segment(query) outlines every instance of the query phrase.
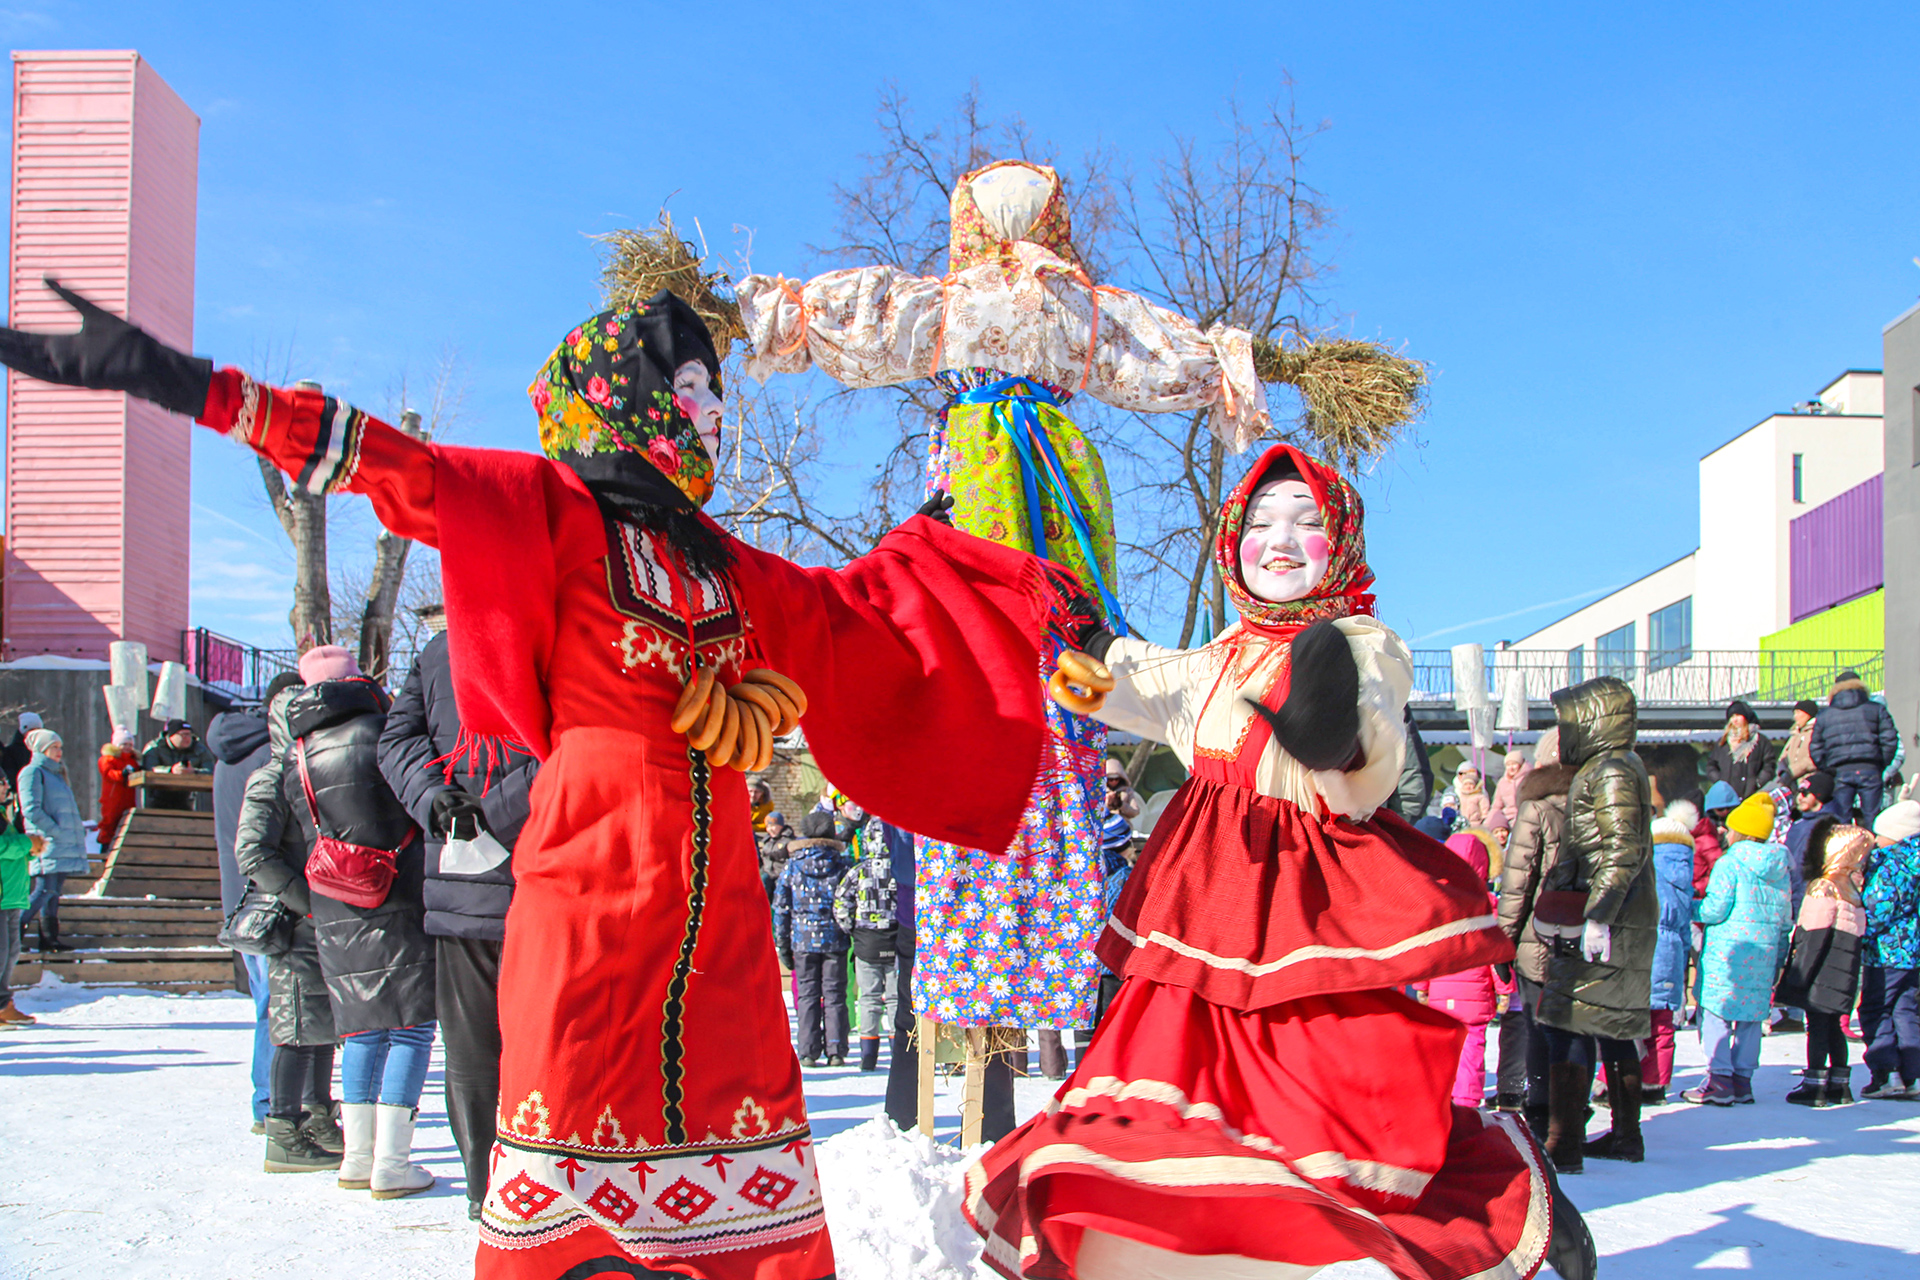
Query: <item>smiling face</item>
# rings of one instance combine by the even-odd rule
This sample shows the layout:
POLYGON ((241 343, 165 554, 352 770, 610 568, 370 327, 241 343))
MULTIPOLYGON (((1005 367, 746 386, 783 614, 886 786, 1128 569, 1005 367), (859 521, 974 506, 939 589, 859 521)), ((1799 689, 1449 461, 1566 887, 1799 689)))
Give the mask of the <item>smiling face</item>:
POLYGON ((675 372, 672 387, 676 405, 693 424, 711 460, 718 465, 721 434, 721 420, 724 404, 722 397, 713 388, 713 380, 704 363, 696 360, 684 362, 675 372))
POLYGON ((1331 553, 1323 519, 1310 488, 1302 479, 1290 478, 1259 484, 1249 502, 1239 548, 1241 578, 1250 593, 1259 599, 1278 604, 1308 596, 1326 575, 1331 553))

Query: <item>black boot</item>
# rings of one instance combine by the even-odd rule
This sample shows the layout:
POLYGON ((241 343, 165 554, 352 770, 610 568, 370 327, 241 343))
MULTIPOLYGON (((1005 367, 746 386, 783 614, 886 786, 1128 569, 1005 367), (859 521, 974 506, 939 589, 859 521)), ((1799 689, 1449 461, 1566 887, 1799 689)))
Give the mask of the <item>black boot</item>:
POLYGON ((1564 1280, 1594 1280, 1597 1274, 1597 1250, 1582 1216, 1562 1189, 1550 1164, 1545 1168, 1550 1190, 1552 1226, 1545 1261, 1564 1280))
POLYGON ((863 1037, 859 1039, 860 1057, 860 1071, 871 1072, 878 1069, 880 1039, 876 1037, 863 1037))
POLYGON ((50 925, 43 919, 40 925, 41 935, 41 943, 40 950, 44 953, 61 953, 72 952, 75 948, 60 941, 57 920, 50 925))
POLYGON ((1818 1070, 1810 1068, 1803 1074, 1800 1084, 1786 1095, 1784 1101, 1791 1104, 1804 1106, 1817 1107, 1824 1105, 1827 1072, 1823 1069, 1818 1070))
POLYGON ((1561 1174, 1580 1174, 1584 1168, 1583 1149, 1590 1077, 1588 1070, 1576 1062, 1555 1063, 1549 1071, 1549 1099, 1548 1132, 1544 1147, 1555 1169, 1561 1174))
POLYGON ((266 1120, 267 1141, 264 1168, 267 1173, 305 1172, 338 1169, 343 1161, 340 1154, 328 1152, 313 1143, 302 1130, 298 1121, 281 1117, 269 1116, 266 1120))
POLYGON ((1826 1074, 1825 1086, 1821 1100, 1813 1104, 1818 1107, 1829 1107, 1853 1104, 1854 1100, 1850 1085, 1850 1067, 1830 1068, 1826 1074))
POLYGON ((1644 1161, 1644 1142, 1640 1126, 1640 1114, 1642 1103, 1642 1079, 1639 1066, 1637 1062, 1625 1066, 1616 1064, 1609 1067, 1607 1075, 1612 1127, 1608 1133, 1584 1145, 1584 1155, 1636 1163, 1644 1161))

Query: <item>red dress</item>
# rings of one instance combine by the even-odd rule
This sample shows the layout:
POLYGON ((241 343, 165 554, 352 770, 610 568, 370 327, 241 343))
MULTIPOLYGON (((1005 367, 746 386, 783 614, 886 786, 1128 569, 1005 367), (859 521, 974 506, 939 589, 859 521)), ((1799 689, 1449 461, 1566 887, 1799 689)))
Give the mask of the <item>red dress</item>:
POLYGON ((968 1173, 965 1212, 985 1238, 985 1260, 1005 1277, 1207 1276, 1216 1256, 1309 1268, 1371 1256, 1407 1280, 1531 1276, 1543 1260, 1550 1224, 1547 1188, 1533 1141, 1511 1118, 1449 1103, 1465 1027, 1403 994, 1401 985, 1510 957, 1484 889, 1461 860, 1378 805, 1399 773, 1405 649, 1371 618, 1341 620, 1362 671, 1364 767, 1355 774, 1313 774, 1283 752, 1243 699, 1281 705, 1291 631, 1267 636, 1238 626, 1206 649, 1177 653, 1122 639, 1107 656, 1120 685, 1102 718, 1175 745, 1194 771, 1160 820, 1109 920, 1098 953, 1125 980, 1085 1057, 1047 1109, 991 1149, 968 1173))
POLYGON ((853 797, 892 822, 974 846, 1009 844, 1037 772, 1043 729, 1036 673, 1051 589, 1033 559, 917 518, 842 572, 803 569, 735 542, 736 567, 720 579, 696 578, 650 536, 604 523, 596 503, 567 468, 531 455, 423 445, 315 392, 275 392, 223 370, 202 420, 246 441, 311 489, 367 492, 386 527, 440 548, 456 695, 467 731, 510 736, 544 758, 513 860, 517 886, 507 923, 499 996, 503 1049, 498 1127, 475 1271, 482 1277, 651 1274, 649 1267, 700 1277, 813 1280, 833 1273, 797 1063, 789 1041, 743 775, 713 766, 667 725, 696 650, 730 684, 746 669, 768 665, 799 681, 812 700, 804 725, 818 763, 853 797), (927 786, 949 741, 1002 742, 962 793, 927 786), (864 749, 890 728, 888 752, 864 749))

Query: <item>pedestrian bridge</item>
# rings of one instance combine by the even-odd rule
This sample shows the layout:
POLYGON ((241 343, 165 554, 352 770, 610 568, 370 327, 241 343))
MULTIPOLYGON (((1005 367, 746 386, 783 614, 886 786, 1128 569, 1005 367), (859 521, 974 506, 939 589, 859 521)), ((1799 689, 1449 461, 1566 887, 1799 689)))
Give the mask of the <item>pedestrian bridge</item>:
MULTIPOLYGON (((1884 650, 1803 650, 1587 651, 1571 653, 1563 650, 1492 650, 1485 652, 1485 696, 1496 710, 1513 681, 1524 682, 1528 707, 1528 729, 1539 730, 1553 725, 1552 691, 1606 674, 1627 681, 1639 699, 1641 728, 1654 731, 1695 732, 1724 728, 1726 704, 1737 698, 1749 702, 1767 730, 1785 730, 1791 726, 1791 704, 1804 698, 1824 703, 1840 671, 1855 670, 1870 689, 1884 688, 1884 650)), ((1460 708, 1451 650, 1415 650, 1411 706, 1422 733, 1466 732, 1469 713, 1460 708)))

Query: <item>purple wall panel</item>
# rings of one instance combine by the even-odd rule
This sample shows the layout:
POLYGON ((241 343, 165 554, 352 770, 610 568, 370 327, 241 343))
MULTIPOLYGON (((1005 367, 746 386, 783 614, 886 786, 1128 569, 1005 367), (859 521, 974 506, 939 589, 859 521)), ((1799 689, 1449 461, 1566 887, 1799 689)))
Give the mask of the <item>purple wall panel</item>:
POLYGON ((1795 622, 1883 585, 1882 477, 1877 475, 1790 522, 1790 613, 1795 622))

